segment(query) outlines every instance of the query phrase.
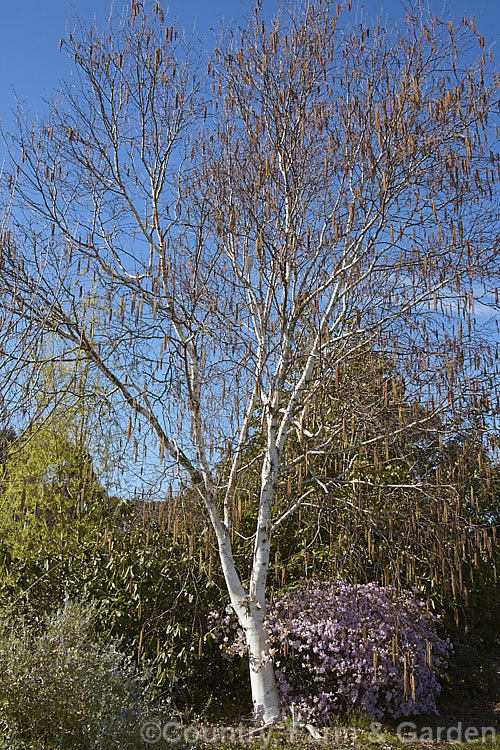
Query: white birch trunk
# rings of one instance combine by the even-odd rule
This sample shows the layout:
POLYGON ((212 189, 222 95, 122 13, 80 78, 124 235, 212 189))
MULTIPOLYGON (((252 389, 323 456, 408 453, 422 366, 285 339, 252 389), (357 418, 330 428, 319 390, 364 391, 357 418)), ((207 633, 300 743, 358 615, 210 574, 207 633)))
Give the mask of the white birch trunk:
POLYGON ((260 499, 250 587, 250 598, 248 616, 249 621, 245 631, 249 652, 250 676, 255 719, 264 724, 270 724, 280 718, 280 703, 274 671, 273 659, 264 625, 266 584, 269 565, 271 538, 272 507, 274 496, 274 489, 278 471, 279 459, 276 442, 276 433, 274 419, 268 418, 268 438, 267 453, 263 464, 260 499))
POLYGON ((242 586, 233 561, 231 547, 226 534, 219 532, 218 537, 220 557, 225 578, 232 606, 244 631, 248 647, 251 691, 255 720, 262 724, 270 724, 279 719, 281 713, 279 696, 276 684, 272 655, 270 651, 268 639, 264 626, 265 600, 258 601, 252 593, 248 594, 242 586))
POLYGON ((280 716, 280 701, 275 678, 273 659, 269 649, 269 644, 263 621, 263 615, 259 612, 254 614, 245 632, 249 651, 249 661, 251 688, 255 720, 265 725, 275 722, 280 716))
POLYGON ((211 518, 217 535, 220 558, 232 606, 244 632, 248 649, 251 689, 255 720, 261 724, 267 725, 279 720, 281 713, 280 701, 276 682, 273 661, 267 633, 264 626, 265 609, 266 605, 265 596, 270 553, 272 508, 275 478, 277 473, 278 459, 274 434, 269 442, 268 455, 264 463, 252 570, 249 593, 243 588, 233 560, 231 541, 228 529, 215 518, 215 508, 211 518))

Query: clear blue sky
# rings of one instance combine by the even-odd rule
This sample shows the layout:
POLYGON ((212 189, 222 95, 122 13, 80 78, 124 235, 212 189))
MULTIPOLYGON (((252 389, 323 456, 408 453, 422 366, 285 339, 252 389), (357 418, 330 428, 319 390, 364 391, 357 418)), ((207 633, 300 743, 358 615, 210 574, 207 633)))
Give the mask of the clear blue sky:
MULTIPOLYGON (((13 120, 10 112, 15 105, 14 90, 21 101, 25 101, 34 113, 39 106, 42 92, 48 95, 57 87, 59 81, 66 76, 70 68, 70 62, 65 53, 59 51, 59 39, 65 36, 66 21, 73 6, 82 22, 89 23, 95 16, 100 24, 104 23, 110 4, 110 0, 0 0, 0 118, 5 129, 11 129, 13 120)), ((162 3, 190 32, 195 24, 200 35, 204 37, 209 33, 210 27, 217 27, 222 18, 226 23, 240 20, 251 7, 251 0, 172 0, 162 3)), ((478 19, 477 28, 490 42, 500 37, 500 0, 448 0, 447 6, 459 19, 465 14, 474 16, 478 19)), ((400 0, 364 0, 364 11, 368 16, 377 15, 381 9, 389 16, 396 17, 401 14, 402 5, 400 0)), ((279 0, 263 0, 264 10, 271 15, 277 7, 279 0)), ((443 7, 443 0, 429 0, 431 6, 438 15, 443 7)), ((119 9, 130 0, 115 0, 115 5, 119 9)), ((3 149, 0 145, 0 169, 3 149)), ((495 47, 500 47, 499 40, 495 47)))

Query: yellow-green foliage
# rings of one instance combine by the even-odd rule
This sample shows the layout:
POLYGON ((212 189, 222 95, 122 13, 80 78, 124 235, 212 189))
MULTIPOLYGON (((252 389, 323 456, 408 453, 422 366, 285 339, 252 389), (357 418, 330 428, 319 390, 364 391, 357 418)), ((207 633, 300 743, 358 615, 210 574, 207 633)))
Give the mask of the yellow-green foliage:
POLYGON ((12 445, 1 471, 0 488, 0 527, 3 539, 15 550, 23 549, 27 554, 43 545, 47 545, 60 550, 70 543, 77 543, 90 534, 94 536, 95 522, 107 509, 106 493, 95 478, 91 457, 81 436, 76 433, 77 421, 60 418, 49 423, 35 426, 12 445))

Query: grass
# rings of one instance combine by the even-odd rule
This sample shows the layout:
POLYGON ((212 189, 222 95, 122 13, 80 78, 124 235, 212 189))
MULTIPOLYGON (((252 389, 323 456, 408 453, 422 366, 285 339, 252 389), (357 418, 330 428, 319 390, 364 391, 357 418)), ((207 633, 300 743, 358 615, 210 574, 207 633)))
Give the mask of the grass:
MULTIPOLYGON (((500 732, 478 726, 474 732, 471 724, 467 721, 452 723, 438 716, 423 716, 404 718, 393 724, 362 719, 341 722, 319 730, 322 737, 314 739, 305 726, 292 727, 291 722, 283 722, 273 727, 257 730, 248 722, 230 725, 205 723, 198 721, 174 721, 170 716, 143 724, 143 742, 138 743, 134 750, 163 750, 167 748, 181 750, 259 750, 264 747, 273 750, 309 750, 313 748, 320 750, 358 750, 421 750, 431 745, 435 749, 453 747, 453 750, 500 750, 500 732)), ((25 743, 10 735, 9 739, 0 737, 0 750, 59 750, 60 745, 25 743)), ((90 750, 90 746, 79 745, 73 750, 90 750)))
POLYGON ((271 750, 305 750, 309 748, 337 748, 341 749, 358 748, 364 750, 420 750, 432 743, 433 748, 449 747, 452 743, 454 750, 500 750, 500 738, 489 736, 468 741, 459 741, 455 739, 456 733, 448 740, 446 733, 433 741, 426 736, 398 734, 387 730, 376 736, 369 730, 355 730, 351 727, 335 727, 322 731, 323 739, 315 739, 304 730, 278 729, 269 729, 256 736, 250 737, 248 732, 240 735, 238 728, 214 727, 186 727, 185 732, 181 732, 177 741, 164 744, 156 743, 150 747, 161 747, 192 748, 196 750, 256 750, 267 747, 271 750))
POLYGON ((344 722, 319 730, 321 736, 315 739, 304 726, 292 727, 291 722, 283 722, 271 728, 255 730, 250 723, 227 725, 196 722, 180 723, 170 722, 153 726, 157 735, 151 737, 150 749, 168 747, 197 750, 258 750, 263 747, 272 750, 306 750, 310 748, 349 750, 355 747, 364 750, 420 750, 430 745, 435 749, 453 746, 453 750, 500 750, 500 732, 492 727, 474 727, 467 721, 452 723, 435 716, 405 718, 392 724, 360 719, 344 722), (166 742, 159 740, 164 729, 166 742))

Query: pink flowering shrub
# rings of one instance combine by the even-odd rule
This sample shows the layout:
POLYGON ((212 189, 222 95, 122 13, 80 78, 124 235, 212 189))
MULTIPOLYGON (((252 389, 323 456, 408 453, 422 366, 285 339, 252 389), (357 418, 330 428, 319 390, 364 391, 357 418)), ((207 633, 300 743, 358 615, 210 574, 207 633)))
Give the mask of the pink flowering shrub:
MULTIPOLYGON (((284 710, 295 704, 303 720, 311 720, 319 724, 326 723, 334 713, 353 711, 377 718, 387 715, 395 718, 412 714, 436 712, 436 697, 441 689, 434 672, 434 667, 444 667, 452 647, 450 641, 441 639, 435 631, 434 618, 425 611, 425 606, 410 593, 396 594, 375 584, 353 585, 338 580, 326 583, 305 581, 296 589, 285 594, 270 605, 266 624, 275 659, 276 676, 284 710)), ((227 654, 244 653, 245 643, 242 631, 235 632, 229 610, 225 617, 218 620, 215 632, 227 654)))

